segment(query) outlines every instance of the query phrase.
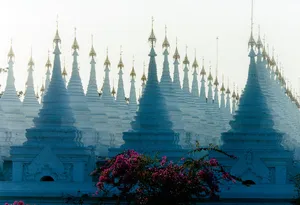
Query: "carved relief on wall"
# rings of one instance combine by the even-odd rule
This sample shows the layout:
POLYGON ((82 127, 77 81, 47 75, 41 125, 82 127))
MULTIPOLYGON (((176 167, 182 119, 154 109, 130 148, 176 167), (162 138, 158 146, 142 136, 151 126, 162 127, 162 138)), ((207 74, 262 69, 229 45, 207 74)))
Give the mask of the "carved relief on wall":
POLYGON ((255 154, 251 149, 247 149, 242 155, 237 162, 232 168, 231 170, 232 174, 242 178, 244 180, 251 180, 255 182, 257 184, 261 184, 270 183, 269 174, 269 170, 261 159, 257 156, 255 154))
POLYGON ((65 164, 62 163, 58 158, 52 151, 50 147, 45 147, 35 159, 30 163, 24 163, 23 166, 23 180, 26 181, 40 181, 42 177, 47 176, 51 177, 55 181, 70 181, 72 178, 72 170, 73 166, 71 163, 65 164))

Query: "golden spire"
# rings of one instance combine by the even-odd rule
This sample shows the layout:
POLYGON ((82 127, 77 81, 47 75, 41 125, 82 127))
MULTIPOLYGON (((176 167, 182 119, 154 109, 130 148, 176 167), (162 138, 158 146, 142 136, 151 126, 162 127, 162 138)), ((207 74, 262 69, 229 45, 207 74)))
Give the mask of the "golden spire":
POLYGON ((67 75, 67 73, 65 63, 65 58, 64 61, 64 66, 62 74, 63 77, 66 77, 67 75))
POLYGON ((217 87, 219 84, 217 76, 216 77, 214 83, 215 86, 217 87))
POLYGON ((204 56, 202 59, 202 68, 200 74, 200 75, 204 75, 202 76, 206 75, 206 72, 204 66, 204 56))
POLYGON ((141 79, 143 82, 144 84, 147 79, 145 73, 145 61, 144 64, 142 65, 144 65, 142 78, 141 79))
POLYGON ((120 46, 120 59, 118 64, 118 68, 122 69, 124 66, 123 62, 122 61, 122 46, 120 46))
POLYGON ((74 41, 72 47, 72 49, 76 50, 80 48, 79 47, 76 37, 76 26, 74 29, 74 34, 75 36, 74 41))
POLYGON ((229 84, 229 78, 226 80, 228 81, 227 85, 226 94, 230 94, 231 93, 229 87, 230 82, 229 84))
POLYGON ((224 75, 222 75, 222 85, 220 89, 221 92, 225 92, 224 81, 224 75))
POLYGON ((264 59, 267 59, 267 54, 265 44, 265 36, 264 34, 263 41, 263 48, 262 55, 264 59))
POLYGON ((134 67, 134 55, 133 57, 133 61, 132 65, 133 63, 132 68, 130 75, 133 79, 136 75, 134 67))
POLYGON ((197 68, 199 67, 198 63, 196 59, 196 48, 195 51, 195 56, 194 63, 193 61, 192 67, 196 69, 197 68))
POLYGON ((111 65, 108 57, 108 47, 107 49, 107 53, 106 58, 104 64, 105 66, 109 67, 111 65))
POLYGON ((274 67, 275 65, 276 67, 276 62, 274 56, 274 52, 275 50, 273 46, 272 53, 272 57, 270 61, 270 66, 274 67))
POLYGON ((34 67, 34 63, 32 57, 32 47, 31 50, 31 54, 30 59, 28 63, 28 66, 32 67, 33 65, 34 67))
POLYGON ((167 49, 168 47, 169 49, 170 45, 167 38, 167 27, 165 24, 165 37, 164 41, 162 45, 162 47, 167 49))
POLYGON ((235 87, 235 83, 233 83, 233 89, 232 98, 236 98, 235 87))
POLYGON ((207 81, 212 81, 213 79, 211 72, 211 64, 209 70, 209 75, 207 79, 209 80, 207 81))
POLYGON ((112 91, 113 92, 111 92, 114 97, 116 93, 114 86, 113 85, 112 91))
POLYGON ((37 99, 39 99, 38 86, 37 84, 36 89, 36 94, 35 95, 37 99))
POLYGON ((11 40, 11 44, 10 49, 8 55, 9 58, 11 58, 15 57, 12 47, 12 38, 11 40))
POLYGON ((113 80, 113 87, 111 93, 114 97, 116 93, 114 86, 114 78, 113 80))
POLYGON ((40 91, 43 93, 45 90, 44 83, 42 83, 42 85, 40 91))
POLYGON ((215 86, 217 87, 219 84, 217 76, 218 76, 218 40, 219 40, 217 36, 216 39, 216 77, 214 83, 215 86))
POLYGON ((47 68, 50 68, 52 65, 50 61, 49 54, 49 49, 48 51, 48 57, 47 61, 45 65, 47 68))
POLYGON ((176 38, 176 47, 175 52, 173 56, 174 60, 179 60, 180 58, 180 57, 177 47, 177 36, 176 38))
POLYGON ((55 37, 53 41, 55 43, 61 43, 61 41, 58 31, 58 14, 57 16, 56 25, 57 23, 56 28, 57 26, 55 37))
POLYGON ((187 55, 187 49, 188 47, 186 45, 186 54, 184 59, 183 64, 188 65, 189 63, 189 61, 187 55))
POLYGON ((260 25, 258 25, 258 39, 256 45, 258 49, 262 48, 263 46, 260 36, 260 25))
POLYGON ((91 35, 91 39, 92 43, 91 49, 89 55, 91 57, 95 57, 96 55, 96 53, 93 46, 93 35, 91 35))
POLYGON ((151 47, 154 47, 154 45, 156 42, 156 38, 154 34, 153 25, 154 19, 152 16, 152 26, 151 33, 148 39, 149 43, 150 41, 151 47))
POLYGON ((252 47, 256 45, 256 43, 253 37, 253 0, 251 2, 251 32, 250 37, 248 42, 248 46, 251 46, 252 47))

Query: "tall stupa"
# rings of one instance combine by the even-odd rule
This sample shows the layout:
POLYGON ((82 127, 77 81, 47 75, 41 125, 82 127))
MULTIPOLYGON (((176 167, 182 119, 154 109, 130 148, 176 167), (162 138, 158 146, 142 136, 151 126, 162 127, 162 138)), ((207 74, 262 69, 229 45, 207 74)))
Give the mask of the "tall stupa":
MULTIPOLYGON (((27 182, 54 181, 59 188, 63 190, 65 187, 59 184, 64 182, 79 183, 84 183, 88 178, 87 167, 90 157, 90 153, 88 149, 82 146, 80 132, 75 126, 75 120, 72 109, 70 105, 70 101, 68 93, 61 75, 61 68, 59 43, 61 42, 57 29, 54 41, 55 45, 54 54, 53 72, 51 80, 43 101, 43 106, 38 115, 33 121, 35 126, 26 130, 26 136, 27 140, 22 146, 11 146, 11 157, 13 165, 12 182, 27 182)), ((31 184, 30 189, 35 189, 40 184, 31 184)))
POLYGON ((126 142, 119 148, 111 148, 109 151, 109 156, 113 156, 127 149, 134 149, 139 152, 148 154, 153 156, 158 153, 160 155, 165 155, 171 158, 181 158, 183 149, 178 144, 179 140, 172 128, 172 124, 169 118, 168 109, 167 111, 165 100, 160 90, 157 74, 157 68, 155 58, 156 54, 154 48, 156 41, 153 29, 153 21, 152 23, 152 28, 149 41, 151 48, 149 55, 150 59, 148 70, 148 78, 144 92, 140 100, 139 108, 134 119, 131 123, 131 129, 123 133, 123 140, 126 142))

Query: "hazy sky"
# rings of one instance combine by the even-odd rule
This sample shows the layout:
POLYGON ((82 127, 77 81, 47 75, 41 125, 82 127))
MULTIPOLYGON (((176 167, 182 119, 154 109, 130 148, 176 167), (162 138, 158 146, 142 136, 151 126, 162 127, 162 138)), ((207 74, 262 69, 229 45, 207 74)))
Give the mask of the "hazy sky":
MULTIPOLYGON (((109 57, 111 61, 111 77, 117 86, 117 68, 121 44, 123 52, 125 93, 129 96, 129 75, 132 65, 132 56, 135 55, 135 67, 137 75, 137 88, 140 89, 140 80, 143 69, 143 60, 148 64, 149 45, 147 41, 151 28, 151 16, 155 17, 154 29, 157 40, 156 46, 158 71, 161 76, 162 64, 162 42, 164 38, 164 29, 166 24, 168 38, 171 45, 170 51, 173 56, 175 45, 175 39, 178 38, 178 46, 182 61, 185 54, 185 46, 188 45, 188 57, 192 63, 194 56, 194 49, 196 49, 198 62, 202 66, 202 56, 204 56, 207 71, 211 60, 213 76, 215 77, 216 53, 216 37, 219 36, 219 80, 224 74, 227 85, 227 76, 230 80, 230 87, 235 82, 240 88, 244 88, 249 62, 247 44, 250 32, 251 0, 124 0, 112 0, 108 1, 90 0, 12 0, 9 1, 1 1, 0 21, 1 25, 0 40, 0 67, 7 66, 7 55, 12 37, 15 56, 15 73, 17 90, 24 90, 31 47, 33 51, 33 58, 35 62, 35 84, 40 87, 46 70, 45 66, 48 48, 51 52, 51 62, 53 58, 53 38, 55 33, 57 14, 59 21, 59 31, 62 42, 62 63, 65 56, 67 70, 70 78, 72 62, 72 52, 71 47, 74 37, 74 27, 77 27, 77 39, 80 47, 79 56, 80 72, 85 90, 88 83, 90 66, 89 52, 91 45, 91 34, 94 34, 94 46, 97 53, 97 72, 98 88, 102 86, 104 71, 103 65, 106 53, 106 46, 109 50, 109 57)), ((285 74, 292 83, 295 88, 299 87, 300 66, 298 65, 300 57, 299 47, 300 43, 300 25, 299 20, 300 0, 255 0, 254 5, 254 34, 256 39, 258 31, 258 24, 261 28, 261 36, 266 35, 266 42, 270 44, 270 53, 274 45, 276 55, 284 67, 285 74)), ((171 72, 173 73, 173 62, 170 55, 171 72)), ((0 80, 1 84, 6 76, 1 74, 0 80)))

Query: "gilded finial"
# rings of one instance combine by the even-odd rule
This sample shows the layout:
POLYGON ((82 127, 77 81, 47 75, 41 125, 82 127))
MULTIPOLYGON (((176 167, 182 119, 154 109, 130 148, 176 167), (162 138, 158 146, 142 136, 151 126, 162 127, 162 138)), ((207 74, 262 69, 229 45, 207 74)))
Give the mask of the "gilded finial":
POLYGON ((224 74, 222 74, 222 85, 220 89, 221 92, 224 93, 226 89, 225 90, 224 83, 224 74))
POLYGON ((108 57, 108 48, 107 46, 106 53, 107 53, 106 58, 104 64, 105 66, 109 67, 111 65, 108 57))
POLYGON ((132 69, 130 75, 133 79, 136 75, 134 67, 134 61, 135 63, 134 57, 133 55, 132 69))
POLYGON ((65 56, 64 59, 64 66, 62 74, 63 77, 66 77, 67 75, 66 67, 65 60, 65 56))
POLYGON ((38 86, 39 88, 38 84, 36 87, 36 91, 35 96, 38 100, 39 98, 38 86))
POLYGON ((237 86, 237 90, 236 99, 238 101, 240 97, 239 96, 239 90, 237 86))
POLYGON ((33 65, 34 67, 34 63, 32 57, 32 47, 31 50, 31 54, 30 59, 28 63, 28 66, 32 67, 33 65))
POLYGON ((11 44, 10 49, 8 55, 9 58, 11 58, 15 57, 12 47, 12 38, 11 40, 11 44))
POLYGON ((48 57, 47 61, 45 65, 47 68, 50 68, 52 65, 50 61, 50 52, 48 48, 48 57))
POLYGON ((56 32, 55 37, 53 41, 55 43, 61 43, 61 41, 58 31, 58 16, 57 14, 56 27, 56 32))
POLYGON ((42 83, 42 85, 40 91, 43 93, 45 90, 44 83, 42 83))
POLYGON ((256 45, 258 49, 262 48, 263 46, 263 44, 260 37, 260 25, 258 25, 258 37, 257 44, 256 45))
POLYGON ((249 48, 251 46, 252 47, 256 45, 256 43, 253 37, 253 0, 252 0, 251 5, 251 32, 250 37, 248 43, 249 48))
POLYGON ((192 67, 196 69, 197 68, 199 67, 198 63, 196 59, 196 48, 195 51, 195 56, 194 63, 193 61, 192 67))
POLYGON ((145 61, 143 64, 144 68, 143 66, 143 74, 141 79, 143 82, 144 84, 147 79, 145 73, 145 61))
POLYGON ((204 66, 204 57, 202 57, 202 68, 200 74, 201 75, 203 76, 207 74, 206 73, 204 66))
POLYGON ((118 68, 122 69, 124 66, 123 62, 122 61, 122 46, 120 46, 120 59, 118 64, 118 68))
POLYGON ((151 33, 148 39, 149 43, 150 41, 151 47, 152 47, 156 46, 154 45, 156 42, 156 38, 154 34, 153 25, 154 19, 152 16, 152 26, 151 33))
POLYGON ((275 50, 273 46, 272 51, 272 57, 270 62, 270 66, 274 67, 275 65, 276 67, 276 62, 274 56, 274 52, 275 50))
POLYGON ((73 50, 75 50, 79 49, 79 47, 76 37, 76 26, 74 29, 74 36, 75 34, 74 41, 72 47, 73 50))
POLYGON ((189 63, 189 61, 187 55, 187 50, 188 46, 186 44, 186 54, 184 59, 183 64, 188 65, 189 63))
POLYGON ((233 89, 232 98, 236 98, 235 87, 235 83, 233 83, 233 89))
POLYGON ((207 81, 212 81, 213 79, 211 72, 211 63, 209 61, 210 66, 209 67, 209 75, 207 79, 209 80, 207 81))
POLYGON ((114 78, 113 80, 113 87, 111 93, 114 97, 116 93, 114 86, 114 78))
POLYGON ((217 87, 219 84, 217 74, 217 70, 216 72, 216 77, 214 83, 215 86, 217 87))
POLYGON ((91 49, 89 55, 89 56, 93 58, 94 57, 96 56, 96 53, 93 46, 93 35, 91 35, 91 40, 92 44, 91 49))
POLYGON ((176 38, 176 45, 175 52, 173 56, 174 60, 179 60, 180 58, 180 57, 177 46, 177 36, 176 38))
POLYGON ((231 93, 229 87, 230 83, 229 80, 229 76, 227 79, 227 87, 226 94, 230 95, 229 94, 231 93))
POLYGON ((164 41, 162 45, 162 47, 167 49, 168 47, 169 49, 170 45, 167 38, 167 27, 165 24, 165 37, 164 41))

